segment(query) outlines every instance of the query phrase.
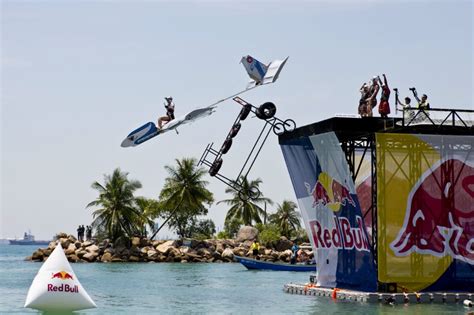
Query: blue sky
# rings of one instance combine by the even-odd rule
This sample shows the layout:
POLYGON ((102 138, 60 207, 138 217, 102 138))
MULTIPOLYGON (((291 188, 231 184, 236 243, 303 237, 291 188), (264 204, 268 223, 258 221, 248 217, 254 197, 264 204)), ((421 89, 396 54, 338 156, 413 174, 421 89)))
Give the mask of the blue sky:
MULTIPOLYGON (((244 88, 248 80, 240 61, 241 56, 250 54, 264 62, 291 56, 277 83, 248 92, 243 98, 255 104, 271 101, 277 105, 277 117, 293 118, 300 127, 341 113, 356 114, 360 85, 374 75, 386 73, 391 87, 399 87, 404 97, 412 85, 428 95, 432 107, 473 109, 473 5, 471 1, 341 1, 1 1, 1 190, 0 237, 21 236, 28 228, 39 238, 49 238, 59 230, 74 234, 77 225, 91 223, 91 211, 84 207, 98 195, 89 185, 119 167, 144 184, 138 195, 157 198, 166 177, 164 165, 174 165, 175 158, 192 157, 199 158, 208 143, 221 144, 240 108, 231 101, 221 104, 214 115, 182 128, 179 135, 169 133, 134 148, 122 149, 119 144, 130 131, 164 113, 163 97, 173 95, 178 116, 200 105, 205 106, 244 88)), ((263 179, 262 192, 276 202, 296 200, 276 137, 271 135, 249 177, 263 179)), ((263 124, 256 119, 247 120, 223 166, 222 173, 230 177, 236 176, 263 124)), ((224 205, 212 205, 208 215, 222 228, 226 210, 224 205)), ((214 192, 216 201, 227 198, 224 184, 209 177, 209 189, 214 192)), ((167 230, 161 237, 172 236, 167 230)))

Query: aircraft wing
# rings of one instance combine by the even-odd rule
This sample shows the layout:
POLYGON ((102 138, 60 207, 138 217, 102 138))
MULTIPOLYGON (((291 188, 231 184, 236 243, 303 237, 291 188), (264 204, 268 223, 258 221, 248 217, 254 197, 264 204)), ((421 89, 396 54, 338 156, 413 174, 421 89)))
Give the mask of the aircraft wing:
POLYGON ((282 69, 287 61, 289 57, 288 57, 283 60, 276 60, 272 61, 269 65, 266 73, 263 80, 262 84, 267 84, 275 82, 277 80, 280 73, 282 69))

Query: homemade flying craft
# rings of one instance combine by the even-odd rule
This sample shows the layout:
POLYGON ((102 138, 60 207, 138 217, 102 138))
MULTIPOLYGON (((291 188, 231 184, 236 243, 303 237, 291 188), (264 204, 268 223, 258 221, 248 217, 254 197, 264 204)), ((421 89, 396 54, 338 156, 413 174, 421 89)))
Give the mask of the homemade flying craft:
POLYGON ((158 129, 154 122, 148 122, 133 131, 122 141, 121 146, 124 147, 131 147, 136 146, 158 135, 174 129, 178 134, 178 127, 185 124, 191 123, 201 118, 211 115, 215 110, 218 104, 242 94, 261 85, 272 83, 276 81, 283 67, 288 59, 288 57, 283 60, 275 60, 266 65, 249 55, 246 56, 242 57, 241 62, 246 70, 251 80, 246 89, 217 101, 210 105, 203 107, 199 107, 186 114, 171 121, 164 125, 162 129, 158 129))

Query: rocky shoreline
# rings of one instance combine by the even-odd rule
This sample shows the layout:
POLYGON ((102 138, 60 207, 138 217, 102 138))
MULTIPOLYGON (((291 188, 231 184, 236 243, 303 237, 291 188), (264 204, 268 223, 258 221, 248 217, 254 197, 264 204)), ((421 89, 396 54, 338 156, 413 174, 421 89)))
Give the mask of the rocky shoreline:
MULTIPOLYGON (((147 262, 212 263, 234 262, 234 255, 252 257, 250 248, 252 240, 215 239, 203 240, 150 240, 145 238, 133 237, 130 241, 130 246, 115 246, 107 241, 100 242, 90 241, 79 242, 74 236, 61 233, 57 236, 58 241, 52 241, 47 248, 39 248, 30 256, 26 260, 41 262, 46 260, 59 242, 64 249, 69 262, 81 263, 101 262, 105 263, 116 262, 147 262)), ((261 260, 276 262, 290 262, 292 242, 283 237, 278 241, 274 242, 270 247, 260 246, 259 255, 261 260)), ((310 260, 313 256, 312 250, 302 249, 303 257, 310 260)))

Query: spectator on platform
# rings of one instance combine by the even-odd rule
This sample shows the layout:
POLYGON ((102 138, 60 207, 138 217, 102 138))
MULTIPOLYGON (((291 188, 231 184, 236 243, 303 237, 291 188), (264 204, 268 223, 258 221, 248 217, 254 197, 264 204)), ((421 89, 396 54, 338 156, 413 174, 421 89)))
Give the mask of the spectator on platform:
POLYGON ((383 74, 384 82, 381 81, 380 77, 378 77, 379 82, 382 88, 380 89, 382 90, 381 95, 379 107, 379 113, 382 118, 387 118, 390 113, 390 109, 389 102, 390 92, 391 92, 387 82, 386 76, 387 75, 383 74))

